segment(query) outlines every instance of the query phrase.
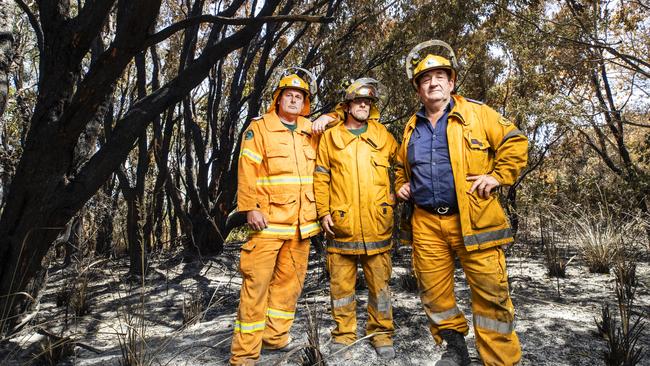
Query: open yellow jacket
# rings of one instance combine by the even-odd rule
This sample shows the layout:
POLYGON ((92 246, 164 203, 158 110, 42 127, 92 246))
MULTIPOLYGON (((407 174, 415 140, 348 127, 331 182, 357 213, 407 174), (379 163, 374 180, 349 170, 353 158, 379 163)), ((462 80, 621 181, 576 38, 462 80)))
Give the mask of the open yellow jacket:
POLYGON ((251 232, 251 236, 287 239, 295 237, 298 231, 303 239, 320 233, 320 227, 316 219, 316 211, 313 187, 313 177, 316 155, 317 139, 312 138, 310 121, 302 117, 298 117, 296 130, 292 132, 283 125, 274 110, 253 121, 245 132, 241 147, 238 169, 238 211, 260 210, 270 222, 265 230, 251 232))
POLYGON ((328 241, 328 252, 346 254, 366 254, 370 255, 386 251, 391 248, 391 239, 393 228, 393 217, 394 195, 391 190, 389 175, 389 168, 396 155, 397 149, 397 142, 384 126, 373 119, 369 119, 367 131, 358 137, 348 131, 343 123, 326 130, 320 140, 314 180, 318 218, 331 214, 334 225, 335 239, 328 241))
MULTIPOLYGON (((509 243, 513 241, 512 233, 509 222, 496 196, 492 195, 486 199, 480 198, 477 191, 471 194, 467 193, 473 182, 465 180, 468 175, 490 174, 502 185, 512 185, 527 162, 527 139, 521 131, 491 108, 481 103, 471 101, 453 94, 454 106, 449 115, 447 131, 449 150, 465 247, 470 251, 509 243)), ((407 154, 410 138, 415 128, 416 118, 414 114, 406 124, 401 146, 397 157, 395 190, 410 181, 410 168, 408 163, 407 154)), ((409 241, 409 238, 402 233, 402 241, 409 241)))

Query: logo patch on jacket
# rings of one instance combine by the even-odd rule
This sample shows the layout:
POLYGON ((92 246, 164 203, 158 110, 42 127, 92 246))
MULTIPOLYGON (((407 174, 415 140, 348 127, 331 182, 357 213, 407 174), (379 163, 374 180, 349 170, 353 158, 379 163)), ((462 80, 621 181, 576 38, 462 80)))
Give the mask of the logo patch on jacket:
POLYGON ((511 122, 505 118, 501 116, 498 121, 501 124, 505 126, 509 126, 512 125, 512 122, 511 122))
POLYGON ((483 143, 480 141, 476 139, 471 139, 471 143, 474 145, 479 145, 477 146, 483 147, 483 143))
POLYGON ((249 140, 253 139, 254 135, 254 134, 252 130, 247 130, 245 136, 245 140, 249 140))

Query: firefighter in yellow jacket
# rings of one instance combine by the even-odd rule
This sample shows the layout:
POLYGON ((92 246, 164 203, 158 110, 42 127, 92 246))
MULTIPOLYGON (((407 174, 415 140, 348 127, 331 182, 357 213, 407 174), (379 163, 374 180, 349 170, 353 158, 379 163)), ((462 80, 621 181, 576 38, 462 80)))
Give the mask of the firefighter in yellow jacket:
POLYGON ((464 337, 468 332, 468 324, 463 314, 457 307, 454 294, 454 256, 458 257, 470 287, 474 330, 479 354, 484 365, 512 365, 520 361, 521 351, 519 341, 514 329, 514 309, 509 293, 503 246, 513 241, 510 225, 494 193, 496 187, 513 184, 527 161, 527 138, 512 123, 487 106, 454 94, 457 71, 454 52, 445 42, 429 41, 415 47, 407 59, 407 72, 423 106, 406 124, 398 159, 396 174, 396 190, 399 198, 412 201, 415 205, 412 220, 413 265, 420 289, 422 304, 429 319, 430 329, 437 343, 447 342, 447 349, 436 365, 469 365, 470 359, 464 337), (413 55, 425 48, 443 45, 451 54, 451 59, 431 53, 411 64, 413 55))
POLYGON ((241 247, 240 268, 243 279, 240 295, 240 300, 231 349, 230 364, 254 364, 259 357, 261 348, 274 349, 287 348, 289 341, 289 331, 295 315, 296 303, 302 289, 306 272, 310 242, 309 238, 319 233, 320 229, 317 219, 313 185, 313 177, 316 155, 316 142, 311 135, 311 122, 303 117, 309 114, 309 99, 316 87, 311 87, 295 73, 282 78, 273 95, 273 101, 269 111, 260 118, 252 121, 243 135, 238 166, 238 211, 246 213, 247 222, 251 230, 250 239, 241 247))
POLYGON ((346 90, 345 101, 338 104, 335 115, 342 123, 326 131, 320 140, 314 178, 314 185, 318 213, 323 229, 329 237, 327 251, 327 263, 330 276, 331 308, 336 327, 332 332, 333 342, 331 348, 333 353, 355 341, 357 337, 355 286, 358 262, 362 266, 368 287, 368 319, 366 329, 367 334, 377 333, 371 341, 380 358, 390 359, 395 356, 392 339, 393 328, 390 294, 388 284, 391 274, 391 260, 390 255, 393 218, 394 195, 391 191, 388 169, 397 151, 397 144, 394 138, 379 121, 379 114, 376 104, 378 98, 379 84, 375 79, 363 78, 355 81, 346 90))

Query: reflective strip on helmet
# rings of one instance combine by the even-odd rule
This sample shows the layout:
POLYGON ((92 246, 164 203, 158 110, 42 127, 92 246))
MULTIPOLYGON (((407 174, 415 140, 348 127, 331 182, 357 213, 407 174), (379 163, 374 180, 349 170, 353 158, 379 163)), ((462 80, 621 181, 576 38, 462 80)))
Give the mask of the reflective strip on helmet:
POLYGON ((427 310, 427 314, 429 318, 434 324, 439 325, 444 321, 453 317, 457 315, 462 314, 460 310, 456 305, 452 308, 441 312, 436 312, 436 313, 428 311, 427 310))
POLYGON ((512 238, 512 232, 510 228, 506 228, 483 233, 466 236, 463 237, 465 246, 478 245, 488 242, 504 239, 512 238))
POLYGON ((300 225, 300 231, 301 237, 304 237, 313 233, 319 232, 320 230, 320 225, 318 222, 302 225, 300 225))
POLYGON ((515 136, 523 136, 525 137, 524 133, 520 130, 515 128, 515 129, 512 130, 505 135, 500 144, 501 145, 507 140, 515 136))
POLYGON ((339 308, 345 306, 354 302, 355 300, 355 296, 353 293, 352 295, 339 299, 333 299, 331 300, 332 306, 332 308, 339 308))
POLYGON ((477 327, 493 331, 502 334, 506 335, 511 334, 514 330, 514 322, 504 322, 494 319, 489 318, 479 315, 474 315, 474 327, 477 327))
POLYGON ((241 322, 238 320, 236 320, 234 330, 235 332, 248 333, 253 333, 255 332, 264 330, 266 321, 264 320, 256 322, 247 323, 241 322))
POLYGON ((258 164, 262 162, 262 156, 251 150, 247 148, 244 148, 241 153, 239 157, 244 156, 248 158, 254 162, 258 164))
POLYGON ((324 167, 317 165, 315 168, 315 173, 330 174, 330 170, 329 170, 324 167))
POLYGON ((368 299, 368 305, 374 308, 379 312, 386 316, 390 316, 391 303, 390 294, 387 289, 383 289, 385 290, 380 291, 377 298, 369 294, 368 299))
POLYGON ((259 177, 256 182, 257 186, 272 186, 283 185, 306 184, 313 184, 313 176, 273 176, 271 177, 259 177))
POLYGON ((272 318, 287 319, 294 319, 295 315, 295 312, 291 312, 270 308, 268 308, 267 312, 267 316, 272 318))
POLYGON ((382 241, 370 242, 346 242, 331 240, 328 245, 330 247, 345 250, 376 250, 388 247, 391 243, 391 239, 387 239, 382 241))

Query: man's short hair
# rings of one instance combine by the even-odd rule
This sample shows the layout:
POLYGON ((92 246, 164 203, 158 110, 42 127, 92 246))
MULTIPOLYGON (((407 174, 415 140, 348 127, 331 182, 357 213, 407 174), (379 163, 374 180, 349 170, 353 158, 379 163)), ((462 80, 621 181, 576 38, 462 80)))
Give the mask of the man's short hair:
POLYGON ((435 69, 429 70, 426 72, 424 72, 417 76, 417 77, 415 80, 415 81, 419 88, 420 80, 424 75, 430 71, 441 70, 445 71, 446 75, 447 73, 448 80, 451 80, 452 76, 452 72, 451 70, 446 68, 441 68, 443 69, 435 69))
POLYGON ((280 91, 279 97, 282 97, 285 91, 290 90, 295 91, 299 91, 302 95, 304 100, 307 97, 307 93, 303 90, 295 88, 285 88, 280 91))

